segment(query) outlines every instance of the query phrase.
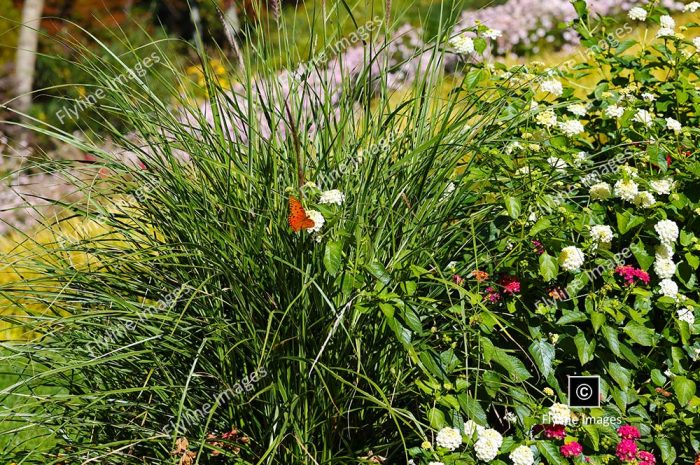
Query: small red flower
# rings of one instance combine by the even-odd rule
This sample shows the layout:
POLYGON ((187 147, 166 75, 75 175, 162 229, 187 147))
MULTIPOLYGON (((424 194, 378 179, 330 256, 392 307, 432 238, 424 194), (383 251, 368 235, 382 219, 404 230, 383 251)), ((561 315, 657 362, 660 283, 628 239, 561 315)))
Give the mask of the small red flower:
POLYGON ((631 425, 623 425, 618 428, 617 432, 619 436, 623 439, 637 439, 641 437, 639 430, 635 427, 631 425))
POLYGON ((639 451, 637 454, 637 458, 639 462, 639 465, 655 465, 656 461, 655 456, 651 453, 647 451, 639 451))
POLYGON ((543 425, 544 429, 544 434, 547 439, 556 439, 563 440, 566 436, 566 430, 564 425, 543 425))
POLYGON ((634 440, 630 439, 623 439, 617 446, 616 450, 616 454, 619 460, 624 461, 631 461, 635 460, 637 453, 637 446, 634 440))
POLYGON ((463 284, 464 280, 460 275, 456 274, 454 274, 452 278, 454 283, 460 286, 463 284))
POLYGON ((503 292, 507 294, 512 295, 520 292, 521 285, 515 276, 505 276, 499 280, 499 284, 503 287, 503 292))

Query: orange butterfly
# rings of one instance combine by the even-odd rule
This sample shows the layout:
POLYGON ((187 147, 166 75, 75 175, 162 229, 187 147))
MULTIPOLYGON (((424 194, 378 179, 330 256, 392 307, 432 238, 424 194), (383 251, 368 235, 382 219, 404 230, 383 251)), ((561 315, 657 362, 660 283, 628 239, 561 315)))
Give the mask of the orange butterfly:
POLYGON ((304 229, 313 228, 315 225, 314 221, 308 216, 301 203, 298 199, 293 196, 290 196, 289 201, 289 212, 288 223, 294 232, 299 232, 302 228, 304 229))

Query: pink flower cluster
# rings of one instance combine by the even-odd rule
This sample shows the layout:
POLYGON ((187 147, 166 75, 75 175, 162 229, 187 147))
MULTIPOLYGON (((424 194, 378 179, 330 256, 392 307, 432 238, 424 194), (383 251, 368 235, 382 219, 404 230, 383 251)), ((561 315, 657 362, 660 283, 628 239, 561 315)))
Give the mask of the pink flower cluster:
POLYGON ((631 425, 623 425, 618 428, 617 432, 621 439, 616 448, 616 455, 621 462, 637 462, 638 465, 655 465, 656 461, 655 456, 651 453, 647 451, 640 451, 635 440, 641 437, 639 429, 631 425))
POLYGON ((645 284, 649 284, 650 280, 649 274, 643 270, 634 267, 629 265, 623 265, 615 268, 615 273, 621 276, 625 281, 627 286, 635 284, 635 279, 640 281, 645 284))
POLYGON ((561 446, 560 450, 561 454, 565 457, 576 457, 582 454, 583 448, 581 444, 576 441, 573 441, 568 443, 561 446))

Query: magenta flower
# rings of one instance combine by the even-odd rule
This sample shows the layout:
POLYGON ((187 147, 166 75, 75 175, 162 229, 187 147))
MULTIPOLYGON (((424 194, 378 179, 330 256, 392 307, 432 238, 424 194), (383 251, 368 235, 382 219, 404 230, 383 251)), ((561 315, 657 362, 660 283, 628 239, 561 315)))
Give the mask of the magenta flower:
POLYGON ((464 281, 464 277, 463 279, 459 274, 454 274, 453 277, 453 282, 457 285, 461 286, 464 281))
POLYGON ((544 434, 547 439, 558 439, 560 440, 566 438, 566 430, 564 425, 543 425, 544 430, 544 434))
POLYGON ((637 446, 634 440, 630 439, 623 439, 617 446, 616 450, 616 454, 619 460, 624 461, 631 461, 635 460, 637 453, 637 446))
POLYGON ((543 244, 540 241, 536 240, 532 240, 531 242, 533 245, 535 249, 535 253, 539 255, 542 255, 545 251, 543 244))
POLYGON ((561 446, 560 450, 561 454, 565 457, 576 457, 582 454, 583 449, 581 444, 576 441, 573 441, 568 443, 561 446))
POLYGON ((649 284, 650 280, 650 277, 648 273, 642 270, 629 265, 622 265, 615 268, 615 272, 619 275, 626 281, 626 285, 629 286, 635 284, 635 279, 639 280, 645 284, 649 284))
POLYGON ((485 300, 487 300, 492 303, 495 303, 501 300, 501 294, 494 288, 489 286, 485 289, 486 293, 484 297, 485 300))
POLYGON ((619 436, 623 439, 640 439, 641 435, 638 429, 631 425, 623 425, 618 428, 617 432, 619 436))
POLYGON ((501 278, 499 282, 500 285, 503 286, 503 292, 507 294, 512 295, 520 292, 521 286, 520 281, 514 276, 506 276, 501 278))
POLYGON ((655 456, 651 453, 647 451, 639 451, 637 455, 637 460, 638 458, 639 464, 637 465, 655 465, 656 461, 655 456))

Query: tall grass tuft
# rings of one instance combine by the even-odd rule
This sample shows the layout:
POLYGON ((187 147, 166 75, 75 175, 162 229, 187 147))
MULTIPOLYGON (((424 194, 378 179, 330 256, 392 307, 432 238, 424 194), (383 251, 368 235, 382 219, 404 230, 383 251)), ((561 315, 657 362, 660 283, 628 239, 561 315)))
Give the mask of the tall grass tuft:
MULTIPOLYGON (((441 271, 450 260, 489 238, 479 223, 502 206, 483 202, 470 174, 499 161, 480 156, 480 147, 499 141, 519 120, 496 121, 503 101, 474 88, 472 75, 445 96, 442 44, 450 32, 442 29, 435 44, 420 52, 427 69, 408 89, 392 94, 383 32, 368 37, 361 67, 332 70, 314 62, 301 79, 281 79, 278 70, 261 66, 250 69, 251 53, 268 54, 263 41, 229 64, 233 91, 222 88, 202 49, 197 47, 205 80, 199 90, 155 43, 132 48, 131 62, 156 53, 160 60, 142 77, 115 79, 131 69, 109 66, 97 55, 85 67, 104 94, 92 113, 116 149, 108 151, 100 132, 81 138, 35 120, 29 129, 76 146, 97 160, 93 177, 73 176, 73 181, 85 194, 81 200, 61 205, 65 211, 50 240, 25 239, 37 252, 9 257, 12 269, 33 270, 19 282, 2 284, 0 297, 18 308, 11 321, 38 335, 31 340, 3 345, 1 363, 12 376, 0 396, 7 408, 0 411, 5 459, 22 463, 172 463, 179 437, 186 437, 198 463, 212 463, 227 456, 230 463, 356 463, 371 450, 394 463, 406 462, 405 449, 430 433, 414 394, 424 361, 411 345, 409 328, 435 317, 430 294, 451 285, 441 271), (325 214, 327 221, 318 234, 294 233, 286 223, 290 195, 325 214), (319 190, 338 189, 346 195, 341 206, 315 205, 319 190), (438 274, 428 293, 415 290, 412 279, 426 272, 438 274), (234 428, 247 438, 234 446, 209 438, 234 428), (155 80, 170 91, 169 99, 156 96, 146 84, 155 80), (206 95, 206 104, 196 105, 197 95, 206 95)), ((104 49, 110 63, 126 61, 104 49)))

